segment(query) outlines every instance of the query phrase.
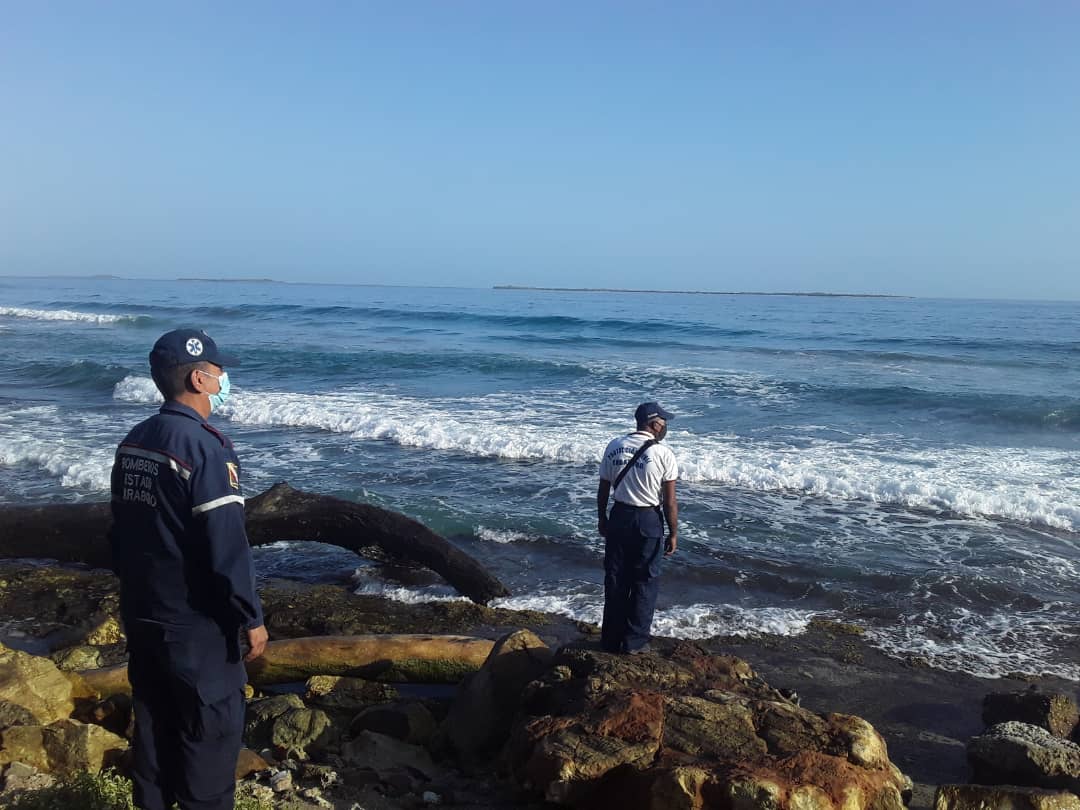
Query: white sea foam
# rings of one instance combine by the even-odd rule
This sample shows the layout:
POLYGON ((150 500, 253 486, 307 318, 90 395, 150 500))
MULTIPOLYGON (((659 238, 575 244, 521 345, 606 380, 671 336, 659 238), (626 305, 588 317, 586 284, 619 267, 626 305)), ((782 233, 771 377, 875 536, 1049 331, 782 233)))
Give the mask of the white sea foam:
POLYGON ((113 398, 122 401, 140 404, 161 404, 164 400, 151 378, 133 375, 128 375, 114 386, 113 398))
POLYGON ((469 601, 467 597, 461 595, 450 585, 439 583, 423 586, 410 586, 387 583, 376 578, 367 569, 357 568, 353 576, 354 588, 353 592, 359 595, 370 595, 379 596, 407 604, 417 604, 435 602, 469 601))
POLYGON ((15 317, 36 320, 84 322, 98 324, 111 324, 138 321, 142 316, 92 313, 68 310, 44 310, 14 307, 0 307, 0 316, 15 317))
POLYGON ((692 639, 726 635, 748 637, 764 634, 790 636, 803 634, 812 618, 819 614, 810 611, 776 607, 759 607, 751 608, 729 605, 696 604, 657 612, 652 629, 656 634, 692 639))
POLYGON ((96 491, 108 489, 113 453, 113 448, 96 443, 91 439, 81 439, 63 434, 58 411, 55 406, 41 406, 5 413, 0 419, 3 430, 0 434, 0 466, 27 466, 34 467, 58 479, 62 487, 96 491))
MULTIPOLYGON (((378 439, 391 441, 404 446, 459 452, 466 455, 499 458, 580 462, 594 460, 597 450, 591 441, 557 436, 537 423, 536 413, 521 400, 518 409, 508 409, 495 397, 455 401, 443 407, 425 400, 376 396, 371 394, 349 392, 338 394, 253 393, 237 390, 220 414, 242 425, 308 428, 347 434, 357 439, 378 439)), ((118 400, 143 403, 161 401, 150 378, 130 376, 117 384, 113 396, 118 400)))
MULTIPOLYGON (((943 621, 931 616, 921 616, 911 624, 866 629, 866 640, 886 653, 900 658, 923 657, 935 668, 964 672, 980 677, 997 678, 1016 672, 1048 673, 1072 680, 1080 680, 1080 664, 1062 659, 1056 647, 1074 637, 1076 632, 1053 620, 1050 614, 1000 614, 988 617, 959 609, 943 621)), ((829 614, 793 608, 695 604, 657 610, 652 627, 653 634, 675 638, 698 639, 727 636, 752 637, 763 635, 797 636, 805 632, 812 619, 829 614)), ((598 593, 571 592, 556 594, 525 594, 494 600, 490 606, 504 609, 539 611, 597 624, 602 621, 603 597, 598 593)), ((413 587, 385 583, 366 575, 355 593, 380 596, 408 604, 466 600, 447 585, 413 587)))
MULTIPOLYGON (((652 627, 654 634, 678 638, 698 639, 727 635, 745 637, 764 634, 787 635, 798 635, 804 632, 810 621, 816 614, 810 611, 771 607, 750 608, 733 605, 715 605, 696 604, 657 610, 652 627)), ((496 600, 491 604, 496 607, 518 610, 536 610, 599 624, 603 614, 603 598, 601 594, 570 593, 566 594, 538 594, 514 596, 496 600)))
MULTIPOLYGON (((746 637, 764 634, 797 635, 802 633, 816 614, 810 611, 770 607, 748 608, 731 605, 694 605, 657 610, 652 628, 655 634, 678 638, 697 639, 728 635, 746 637)), ((523 594, 492 600, 491 607, 524 611, 539 611, 599 624, 603 614, 603 597, 599 593, 566 592, 557 594, 523 594)), ((411 587, 385 583, 373 578, 361 569, 358 573, 359 582, 355 590, 357 594, 376 595, 411 604, 440 601, 458 601, 465 600, 447 585, 411 587)))
POLYGON ((1001 613, 985 616, 957 607, 946 615, 937 615, 929 611, 910 619, 908 624, 868 629, 866 638, 873 644, 891 655, 903 658, 914 656, 925 658, 932 666, 942 669, 964 672, 980 677, 997 678, 1017 672, 1037 674, 1047 673, 1072 680, 1080 680, 1080 664, 1070 657, 1065 661, 1060 650, 1076 643, 1076 625, 1061 622, 1060 617, 1067 608, 1061 605, 1048 605, 1045 612, 1001 613))
MULTIPOLYGON (((673 426, 668 441, 679 458, 682 481, 695 484, 720 485, 761 492, 793 492, 825 499, 874 502, 972 516, 995 517, 1080 532, 1080 482, 1068 452, 1048 449, 957 446, 928 450, 896 448, 893 436, 886 442, 871 436, 848 442, 817 440, 795 446, 779 441, 690 434, 673 426)), ((620 429, 588 415, 576 415, 570 428, 564 415, 558 430, 550 423, 552 410, 530 395, 505 394, 450 400, 428 400, 353 392, 325 394, 272 393, 258 394, 238 390, 221 414, 239 424, 315 429, 345 434, 359 440, 385 440, 404 446, 459 453, 465 456, 597 465, 605 440, 620 429)), ((116 384, 115 399, 141 403, 160 402, 160 397, 149 378, 131 376, 116 384)))
POLYGON ((531 541, 536 539, 535 537, 522 532, 505 529, 496 529, 488 528, 480 525, 475 528, 474 535, 480 539, 501 544, 507 544, 531 541))
POLYGON ((792 491, 822 498, 869 501, 976 516, 991 516, 1080 532, 1080 478, 1069 474, 1069 455, 1062 451, 1026 448, 985 448, 962 446, 933 450, 884 450, 869 442, 847 443, 819 442, 807 447, 796 448, 773 442, 720 442, 710 438, 700 441, 697 452, 680 454, 682 478, 687 481, 716 483, 756 491, 792 491))
POLYGON ((603 596, 599 594, 570 592, 557 594, 523 594, 493 600, 491 606, 507 609, 524 611, 531 610, 566 616, 573 619, 599 624, 602 620, 603 608, 603 596))

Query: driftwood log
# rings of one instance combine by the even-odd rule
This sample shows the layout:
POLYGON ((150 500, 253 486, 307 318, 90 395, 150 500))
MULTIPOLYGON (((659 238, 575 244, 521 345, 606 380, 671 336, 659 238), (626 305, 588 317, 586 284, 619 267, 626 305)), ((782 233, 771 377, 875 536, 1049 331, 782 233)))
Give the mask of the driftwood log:
MULTIPOLYGON (((417 563, 439 574, 460 593, 481 605, 510 591, 474 559, 416 521, 394 512, 369 505, 294 489, 283 482, 246 501, 246 526, 249 542, 254 546, 280 541, 319 541, 358 552, 375 546, 388 557, 417 563)), ((111 518, 108 502, 0 507, 0 558, 46 558, 101 567, 111 566, 111 555, 107 535, 111 518)))
MULTIPOLYGON (((259 687, 303 681, 314 675, 344 675, 391 682, 456 683, 481 667, 495 644, 491 640, 457 635, 389 634, 385 635, 334 636, 287 639, 268 642, 265 655, 246 665, 250 684, 259 687)), ((78 697, 107 697, 113 694, 130 693, 126 663, 111 667, 70 674, 78 697)))

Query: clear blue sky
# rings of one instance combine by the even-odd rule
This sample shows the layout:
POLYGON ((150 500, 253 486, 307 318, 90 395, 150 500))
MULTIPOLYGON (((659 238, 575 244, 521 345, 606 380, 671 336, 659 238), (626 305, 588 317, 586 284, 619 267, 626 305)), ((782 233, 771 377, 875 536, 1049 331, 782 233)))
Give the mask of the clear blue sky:
POLYGON ((875 292, 938 296, 1080 298, 1080 4, 1068 2, 718 2, 140 3, 7 3, 0 26, 0 274, 113 274, 137 277, 216 276, 400 284, 606 286, 729 290, 875 292))

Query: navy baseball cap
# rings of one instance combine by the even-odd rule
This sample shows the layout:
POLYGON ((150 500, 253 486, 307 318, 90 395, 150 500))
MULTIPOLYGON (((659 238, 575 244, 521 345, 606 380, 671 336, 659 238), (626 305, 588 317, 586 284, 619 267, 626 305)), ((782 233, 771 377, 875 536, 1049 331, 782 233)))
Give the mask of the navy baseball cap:
POLYGON ((158 339, 149 355, 150 367, 156 370, 165 370, 189 363, 204 361, 222 367, 240 365, 238 359, 219 350, 214 340, 202 330, 194 329, 177 329, 163 335, 158 339))
POLYGON ((638 406, 635 412, 635 416, 637 424, 646 424, 653 419, 658 418, 668 421, 674 418, 674 415, 664 409, 656 402, 645 402, 638 406))

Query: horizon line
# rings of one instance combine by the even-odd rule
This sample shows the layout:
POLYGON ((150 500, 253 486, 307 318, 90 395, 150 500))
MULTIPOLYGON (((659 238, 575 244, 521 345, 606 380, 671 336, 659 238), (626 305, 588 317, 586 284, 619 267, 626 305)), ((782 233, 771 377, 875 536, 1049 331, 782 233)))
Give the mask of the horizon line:
POLYGON ((161 278, 117 275, 113 274, 80 274, 60 273, 52 274, 0 273, 0 279, 60 279, 133 281, 175 283, 236 283, 275 284, 295 286, 374 287, 398 289, 446 289, 512 291, 616 293, 683 295, 709 295, 875 299, 983 301, 1061 303, 1080 303, 1080 297, 1045 298, 1033 297, 924 295, 889 293, 849 293, 810 291, 780 291, 774 292, 754 291, 677 290, 620 288, 590 288, 556 287, 502 284, 486 286, 420 284, 397 284, 385 282, 325 281, 292 281, 263 277, 254 278, 234 277, 177 277, 161 278))

